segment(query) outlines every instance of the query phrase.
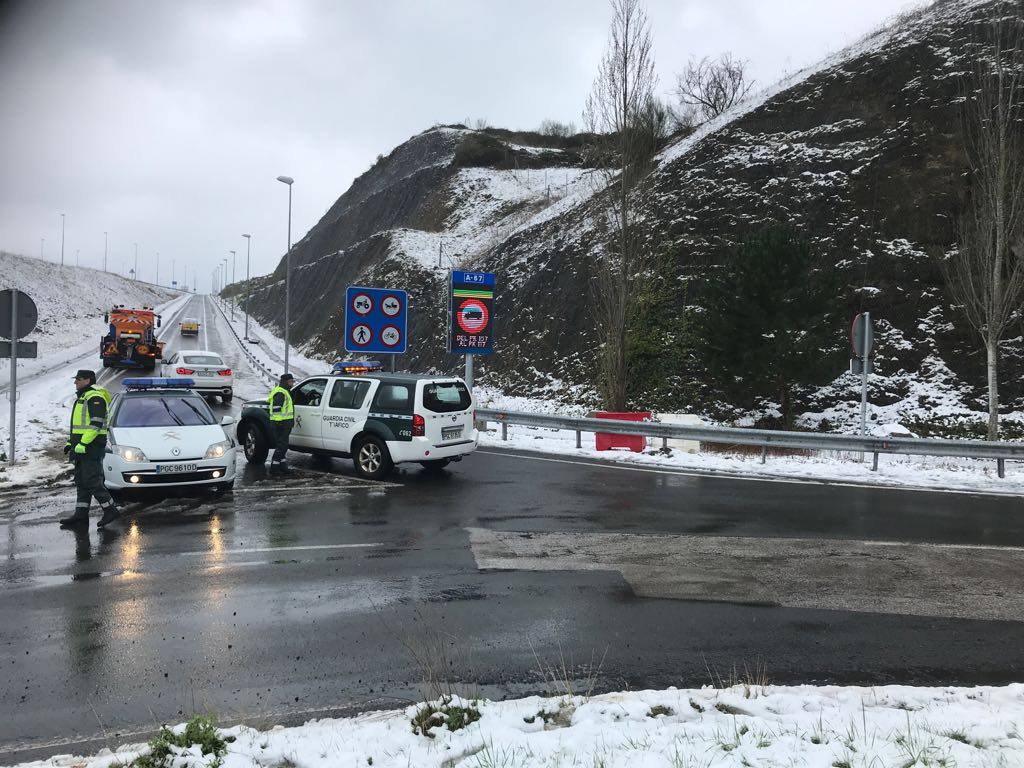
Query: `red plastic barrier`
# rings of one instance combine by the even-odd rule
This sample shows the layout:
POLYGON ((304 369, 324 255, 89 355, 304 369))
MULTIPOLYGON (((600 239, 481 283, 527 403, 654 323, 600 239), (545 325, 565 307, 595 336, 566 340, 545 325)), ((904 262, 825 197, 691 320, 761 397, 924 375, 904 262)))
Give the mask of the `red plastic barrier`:
MULTIPOLYGON (((643 452, 646 446, 646 437, 642 435, 633 435, 597 432, 595 433, 596 449, 600 451, 618 448, 626 448, 634 452, 643 452)), ((608 419, 637 422, 650 420, 652 412, 605 412, 594 413, 595 418, 608 419)))

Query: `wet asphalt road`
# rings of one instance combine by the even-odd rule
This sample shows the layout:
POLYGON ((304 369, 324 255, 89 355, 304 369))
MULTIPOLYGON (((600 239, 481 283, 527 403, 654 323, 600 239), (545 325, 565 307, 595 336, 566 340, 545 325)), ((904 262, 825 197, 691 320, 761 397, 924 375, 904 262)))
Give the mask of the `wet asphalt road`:
MULTIPOLYGON (((288 722, 364 708, 391 707, 430 693, 420 683, 439 666, 460 688, 495 696, 559 690, 551 670, 565 662, 577 688, 696 686, 756 667, 774 682, 977 683, 1019 681, 1024 664, 1024 612, 1018 587, 1024 574, 1024 516, 1019 499, 703 477, 485 450, 437 475, 403 468, 388 484, 357 480, 347 462, 297 457, 298 477, 282 483, 248 468, 231 499, 152 497, 130 505, 124 520, 106 533, 58 531, 55 521, 73 502, 69 488, 8 495, 0 505, 0 763, 103 746, 98 734, 137 734, 197 711, 214 711, 225 721, 288 722)), ((167 350, 215 348, 239 374, 237 388, 259 388, 208 298, 195 297, 179 313, 164 318, 167 350), (190 314, 205 324, 200 338, 181 338, 176 323, 190 314)), ((128 373, 105 370, 102 380, 114 392, 128 373)), ((213 404, 217 413, 238 413, 239 397, 232 405, 213 404)))
POLYGON ((691 476, 483 450, 439 474, 403 469, 387 484, 357 480, 347 462, 297 457, 298 477, 283 483, 247 469, 232 499, 166 499, 134 504, 114 530, 75 534, 58 530, 55 520, 73 498, 67 490, 4 499, 0 544, 0 763, 71 750, 61 739, 136 733, 199 711, 214 711, 223 721, 292 722, 353 709, 392 707, 426 694, 420 683, 431 670, 469 690, 496 697, 560 689, 548 679, 564 658, 577 690, 703 685, 745 667, 761 669, 772 682, 912 683, 996 683, 1020 680, 1024 669, 1024 617, 1018 611, 1024 520, 1020 499, 691 476), (786 572, 790 580, 758 577, 786 572))

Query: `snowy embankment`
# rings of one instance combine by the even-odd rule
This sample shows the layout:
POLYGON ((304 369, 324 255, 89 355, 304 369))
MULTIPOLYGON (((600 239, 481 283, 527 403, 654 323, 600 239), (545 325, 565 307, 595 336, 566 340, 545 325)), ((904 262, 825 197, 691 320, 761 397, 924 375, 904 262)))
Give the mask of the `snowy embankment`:
MULTIPOLYGON (((54 477, 67 468, 59 449, 64 439, 69 416, 68 405, 74 391, 72 377, 77 368, 100 369, 99 340, 107 328, 102 316, 114 305, 153 306, 166 315, 173 313, 190 295, 135 282, 119 276, 88 268, 64 267, 45 261, 2 253, 0 257, 0 288, 15 287, 31 296, 38 307, 39 318, 36 330, 26 339, 38 343, 38 358, 18 362, 18 392, 15 465, 0 464, 0 487, 54 477)), ((0 363, 0 388, 4 393, 4 416, 0 421, 0 451, 6 460, 9 436, 6 409, 10 375, 9 362, 5 360, 0 363)))
MULTIPOLYGON (((1018 462, 1007 462, 1005 478, 998 478, 996 461, 945 457, 880 455, 877 473, 871 470, 871 456, 862 461, 857 453, 830 452, 813 455, 769 455, 762 465, 759 452, 733 451, 688 453, 677 449, 661 450, 661 440, 648 439, 648 447, 642 454, 624 450, 596 451, 594 434, 583 433, 581 449, 575 448, 576 432, 512 425, 507 426, 507 440, 503 440, 500 426, 491 422, 487 432, 481 434, 480 446, 534 451, 569 458, 606 461, 638 469, 684 471, 756 479, 902 487, 909 489, 941 490, 976 493, 1024 495, 1024 468, 1018 462)), ((589 409, 562 405, 551 401, 507 396, 488 387, 475 387, 475 394, 479 408, 583 416, 589 409)), ((882 425, 874 428, 874 435, 906 434, 896 425, 882 425)))
MULTIPOLYGON (((810 768, 931 765, 1024 766, 1024 684, 1002 687, 954 688, 881 687, 877 688, 737 685, 729 688, 677 689, 604 694, 592 697, 528 698, 504 702, 454 699, 448 722, 468 713, 468 725, 450 731, 442 716, 426 733, 414 733, 412 722, 423 705, 397 711, 369 713, 352 718, 311 721, 303 726, 260 731, 239 725, 219 732, 226 742, 220 754, 202 755, 199 747, 171 747, 163 765, 235 768, 370 766, 377 768, 531 767, 678 768, 684 766, 806 766, 810 768)), ((21 766, 99 768, 126 765, 149 750, 145 745, 132 745, 87 758, 63 756, 21 766)))
MULTIPOLYGON (((246 343, 245 347, 251 355, 277 375, 283 372, 283 356, 284 344, 283 340, 257 322, 255 318, 250 316, 248 326, 249 338, 258 340, 258 344, 246 343)), ((329 364, 307 356, 292 346, 289 352, 289 366, 293 375, 299 379, 330 369, 329 364)), ((231 318, 231 302, 215 296, 214 300, 222 313, 221 321, 233 328, 238 338, 244 341, 246 326, 245 317, 242 309, 236 309, 234 322, 231 318)))

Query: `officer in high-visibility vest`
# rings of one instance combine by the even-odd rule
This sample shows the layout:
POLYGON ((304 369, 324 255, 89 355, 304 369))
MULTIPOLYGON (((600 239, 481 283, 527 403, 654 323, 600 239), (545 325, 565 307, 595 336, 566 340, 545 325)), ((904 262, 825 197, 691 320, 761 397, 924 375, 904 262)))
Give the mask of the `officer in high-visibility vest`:
POLYGON ((275 448, 272 456, 271 467, 271 472, 290 473, 286 460, 289 436, 294 423, 294 405, 290 390, 294 382, 294 377, 288 372, 280 376, 279 385, 272 388, 268 396, 269 416, 274 432, 275 448))
POLYGON ((107 418, 111 397, 110 393, 96 385, 95 371, 82 369, 74 376, 77 395, 72 411, 69 437, 64 449, 75 466, 74 479, 77 490, 77 500, 74 514, 60 520, 61 528, 87 523, 92 497, 96 498, 104 513, 96 526, 102 528, 118 518, 119 512, 104 484, 102 464, 107 441, 107 418))

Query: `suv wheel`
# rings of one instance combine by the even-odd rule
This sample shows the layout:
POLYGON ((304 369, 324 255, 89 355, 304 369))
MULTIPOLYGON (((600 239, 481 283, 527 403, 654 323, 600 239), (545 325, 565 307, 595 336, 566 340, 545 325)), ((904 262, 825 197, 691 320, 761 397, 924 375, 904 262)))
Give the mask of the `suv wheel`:
POLYGON ((243 449, 247 462, 251 464, 261 464, 265 463, 269 450, 269 444, 266 438, 262 432, 258 427, 250 425, 243 429, 243 433, 240 437, 243 445, 243 449))
POLYGON ((354 466, 357 475, 367 479, 379 480, 387 476, 393 467, 393 463, 386 445, 382 440, 373 436, 367 436, 360 441, 354 455, 354 466))

